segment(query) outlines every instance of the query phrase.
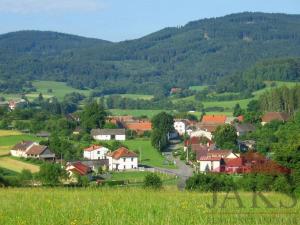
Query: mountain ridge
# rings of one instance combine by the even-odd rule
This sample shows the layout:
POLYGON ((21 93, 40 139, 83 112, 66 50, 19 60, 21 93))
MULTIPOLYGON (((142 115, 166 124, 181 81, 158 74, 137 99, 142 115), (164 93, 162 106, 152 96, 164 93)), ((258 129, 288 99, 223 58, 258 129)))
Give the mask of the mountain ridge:
POLYGON ((209 84, 215 84, 225 77, 245 70, 262 60, 296 57, 300 57, 300 15, 257 13, 244 12, 221 17, 192 21, 181 27, 169 27, 137 39, 118 42, 111 42, 99 39, 90 38, 54 32, 22 31, 0 35, 0 80, 8 79, 12 76, 26 81, 36 79, 46 79, 64 81, 73 87, 82 88, 86 87, 93 88, 101 92, 110 91, 118 93, 130 92, 145 93, 167 92, 169 88, 174 86, 185 87, 190 85, 209 84))

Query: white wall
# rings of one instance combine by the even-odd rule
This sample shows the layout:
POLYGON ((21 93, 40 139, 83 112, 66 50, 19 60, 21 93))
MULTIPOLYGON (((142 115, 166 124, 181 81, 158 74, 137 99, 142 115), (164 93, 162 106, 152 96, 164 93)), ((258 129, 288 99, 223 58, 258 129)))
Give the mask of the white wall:
POLYGON ((130 158, 132 157, 127 158, 121 158, 117 160, 112 158, 113 157, 107 157, 109 160, 109 169, 110 171, 115 170, 118 168, 118 170, 130 170, 137 169, 138 167, 138 158, 136 157, 130 158), (125 161, 123 160, 125 159, 125 161))
POLYGON ((220 161, 199 161, 200 165, 200 172, 206 172, 207 165, 209 169, 210 172, 211 170, 211 166, 213 166, 213 170, 220 167, 220 161))
POLYGON ((193 137, 205 137, 209 139, 210 140, 212 140, 213 136, 211 132, 206 131, 202 130, 199 130, 192 132, 190 136, 193 137))
POLYGON ((84 158, 91 160, 105 159, 107 154, 109 151, 110 150, 104 147, 102 147, 97 149, 96 149, 92 151, 84 151, 84 158))
POLYGON ((175 121, 174 123, 174 127, 177 132, 181 135, 184 135, 186 131, 186 126, 184 122, 180 121, 175 121))
MULTIPOLYGON (((92 137, 96 140, 105 141, 112 140, 111 135, 97 135, 92 137)), ((126 135, 116 135, 115 138, 115 140, 121 141, 125 141, 126 139, 126 135)))

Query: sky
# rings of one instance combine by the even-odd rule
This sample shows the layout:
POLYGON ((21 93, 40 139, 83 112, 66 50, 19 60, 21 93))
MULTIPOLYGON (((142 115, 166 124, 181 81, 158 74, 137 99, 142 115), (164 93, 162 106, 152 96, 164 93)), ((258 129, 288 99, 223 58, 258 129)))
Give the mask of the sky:
POLYGON ((54 31, 79 35, 113 41, 120 41, 138 38, 167 27, 181 26, 191 21, 207 18, 223 16, 228 14, 249 11, 254 12, 267 12, 296 14, 300 14, 300 0, 0 0, 0 34, 14 31, 25 30, 33 30, 54 31))

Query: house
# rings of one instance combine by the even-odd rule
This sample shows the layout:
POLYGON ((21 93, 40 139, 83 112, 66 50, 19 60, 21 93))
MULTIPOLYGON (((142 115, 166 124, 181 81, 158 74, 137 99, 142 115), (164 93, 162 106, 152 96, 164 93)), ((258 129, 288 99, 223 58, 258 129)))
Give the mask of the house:
POLYGON ((285 122, 289 119, 289 115, 287 113, 283 112, 268 112, 264 115, 263 115, 261 124, 264 126, 266 124, 271 122, 272 121, 280 121, 285 122))
POLYGON ((77 176, 75 175, 84 176, 91 174, 92 170, 89 166, 87 166, 82 163, 78 161, 79 162, 71 162, 67 163, 66 167, 66 171, 67 171, 70 177, 77 176))
POLYGON ((244 151, 253 150, 255 149, 256 141, 252 140, 246 140, 242 141, 240 140, 239 139, 238 144, 240 151, 244 151))
POLYGON ((116 171, 123 170, 130 170, 137 169, 138 167, 138 156, 136 153, 132 152, 127 149, 123 147, 122 147, 107 155, 107 157, 109 161, 109 170, 113 171, 114 170, 118 170, 116 171))
POLYGON ((199 168, 200 172, 223 172, 225 168, 225 160, 238 158, 240 157, 239 155, 234 153, 230 150, 211 150, 208 148, 206 149, 202 148, 202 150, 198 152, 198 156, 196 152, 196 155, 197 161, 199 164, 199 168))
POLYGON ((10 152, 12 156, 16 157, 33 158, 43 160, 53 160, 55 159, 55 155, 47 146, 39 145, 38 143, 29 141, 22 141, 14 146, 11 150, 10 152))
POLYGON ((80 116, 78 115, 69 113, 69 114, 66 115, 67 120, 77 122, 77 123, 80 122, 80 116))
POLYGON ((226 123, 227 117, 226 115, 204 115, 201 121, 204 124, 217 124, 221 125, 226 123))
POLYGON ((198 159, 199 164, 199 168, 200 172, 222 172, 221 169, 224 164, 224 159, 223 159, 220 157, 207 157, 203 156, 198 159))
POLYGON ((27 101, 25 99, 22 99, 18 100, 13 100, 9 101, 9 102, 8 106, 10 110, 14 110, 18 108, 23 108, 27 105, 27 101))
POLYGON ((178 133, 181 136, 185 134, 187 129, 187 126, 188 124, 186 120, 176 119, 174 121, 174 128, 178 133))
POLYGON ((114 140, 121 141, 125 141, 126 139, 125 129, 92 129, 91 132, 91 136, 96 140, 103 141, 114 140))
POLYGON ((255 126, 249 123, 241 123, 243 124, 236 123, 234 126, 237 132, 237 136, 242 136, 255 131, 256 130, 255 126))
POLYGON ((213 133, 217 128, 217 127, 221 125, 217 123, 200 123, 198 126, 196 131, 191 132, 190 136, 193 137, 204 137, 210 140, 214 139, 213 138, 213 133))
POLYGON ((182 88, 174 87, 172 89, 171 87, 170 94, 170 95, 177 94, 182 92, 182 88))
POLYGON ((19 143, 12 147, 12 149, 10 151, 11 155, 15 157, 22 157, 26 158, 27 156, 26 151, 28 151, 33 145, 37 145, 39 144, 31 141, 23 141, 19 143))
POLYGON ((96 145, 92 145, 89 147, 84 149, 84 152, 83 157, 86 159, 91 160, 95 160, 106 159, 106 156, 107 154, 110 150, 107 148, 102 146, 96 145))
POLYGON ((138 120, 140 121, 126 122, 123 123, 125 128, 129 130, 135 131, 138 134, 143 134, 148 131, 151 131, 152 129, 152 123, 149 121, 144 121, 138 120))

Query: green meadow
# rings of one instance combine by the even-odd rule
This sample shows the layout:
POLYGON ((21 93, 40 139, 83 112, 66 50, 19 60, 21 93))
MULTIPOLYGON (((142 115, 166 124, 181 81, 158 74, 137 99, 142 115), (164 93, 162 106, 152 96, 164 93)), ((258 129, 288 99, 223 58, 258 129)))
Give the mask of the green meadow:
POLYGON ((163 111, 170 112, 172 111, 164 110, 149 110, 127 109, 111 109, 108 111, 110 111, 112 115, 131 115, 136 117, 147 116, 149 118, 151 118, 157 114, 163 111))
POLYGON ((158 150, 155 149, 151 144, 150 140, 148 139, 134 139, 132 140, 127 140, 121 143, 130 149, 128 150, 134 151, 138 151, 140 152, 139 157, 139 163, 144 165, 156 167, 171 168, 175 168, 175 166, 170 162, 165 161, 165 159, 158 150))
MULTIPOLYGON (((291 205, 291 200, 287 196, 274 193, 268 193, 264 195, 276 208, 268 208, 259 198, 258 203, 258 208, 252 208, 252 193, 240 193, 241 203, 243 207, 239 207, 236 199, 225 199, 226 194, 218 194, 216 207, 210 208, 207 206, 212 204, 213 198, 211 193, 202 193, 183 191, 180 192, 173 187, 166 187, 162 191, 147 190, 140 188, 107 188, 73 189, 55 188, 51 189, 45 188, 35 188, 29 189, 18 188, 2 189, 0 192, 0 225, 7 225, 116 225, 182 225, 186 224, 193 225, 205 225, 209 224, 220 225, 291 225, 300 224, 299 210, 300 210, 299 204, 292 208, 279 208, 280 200, 286 205, 291 205)), ((233 193, 229 197, 234 198, 233 193)))

